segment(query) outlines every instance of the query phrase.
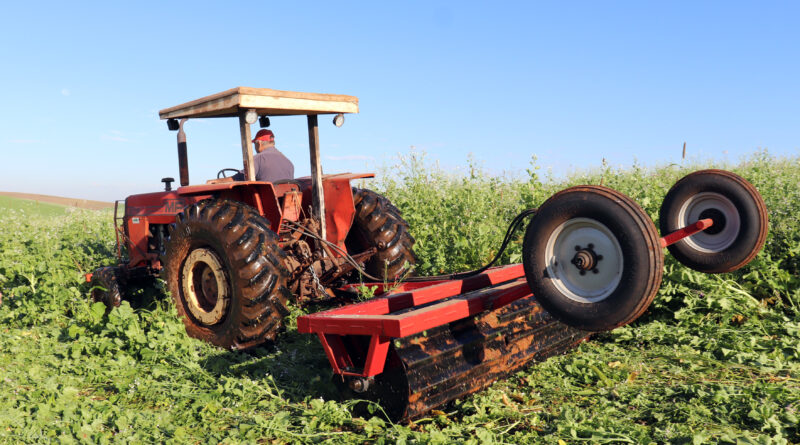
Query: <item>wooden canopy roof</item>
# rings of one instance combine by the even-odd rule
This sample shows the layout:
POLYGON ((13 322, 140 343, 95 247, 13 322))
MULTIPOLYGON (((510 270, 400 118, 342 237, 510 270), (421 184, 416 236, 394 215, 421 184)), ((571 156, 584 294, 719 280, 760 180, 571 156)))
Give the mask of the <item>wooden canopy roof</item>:
POLYGON ((275 116, 288 115, 330 114, 347 113, 358 113, 358 98, 353 96, 285 91, 260 88, 239 87, 208 96, 179 105, 161 110, 159 114, 161 119, 180 118, 213 117, 229 117, 238 116, 241 110, 255 109, 259 115, 275 116))

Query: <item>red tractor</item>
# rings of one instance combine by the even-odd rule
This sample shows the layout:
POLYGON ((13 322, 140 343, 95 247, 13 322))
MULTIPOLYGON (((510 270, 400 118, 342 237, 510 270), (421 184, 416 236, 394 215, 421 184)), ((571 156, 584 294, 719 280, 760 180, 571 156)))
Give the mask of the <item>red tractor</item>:
POLYGON ((160 111, 170 130, 177 131, 180 186, 176 191, 171 186, 172 178, 163 178, 164 191, 128 196, 120 226, 115 207, 118 266, 98 269, 91 277, 94 299, 112 307, 118 305, 128 283, 139 277, 162 275, 189 334, 222 347, 240 349, 254 346, 274 337, 287 310, 286 303, 325 299, 332 295, 331 289, 358 278, 358 269, 379 280, 390 280, 409 271, 414 264, 413 239, 399 211, 385 198, 369 190, 351 187, 352 179, 374 177, 370 174, 322 174, 318 135, 318 115, 333 114, 335 126, 342 126, 345 113, 358 113, 358 98, 350 96, 293 92, 239 87, 160 111), (269 126, 269 116, 307 115, 312 176, 269 183, 255 180, 250 126, 258 121, 263 128, 269 126), (198 185, 189 185, 187 145, 183 125, 189 118, 239 117, 245 180, 237 181, 224 177, 226 169, 221 170, 217 178, 198 185))
POLYGON ((249 348, 274 338, 290 303, 324 300, 352 290, 361 278, 373 281, 378 298, 297 318, 298 332, 316 334, 343 390, 381 403, 393 419, 414 418, 446 402, 478 390, 529 363, 567 350, 595 333, 631 323, 646 311, 661 286, 665 246, 683 265, 707 273, 731 272, 749 263, 764 245, 768 227, 767 212, 760 194, 749 182, 730 172, 715 170, 696 171, 679 180, 666 194, 659 217, 661 235, 648 215, 630 198, 607 187, 590 185, 571 187, 552 196, 537 209, 528 209, 513 219, 499 252, 507 246, 513 233, 530 217, 522 248, 523 263, 491 268, 493 263, 474 271, 435 277, 407 277, 416 260, 408 226, 391 202, 369 190, 352 188, 349 181, 372 174, 321 174, 317 115, 334 115, 334 125, 341 126, 345 113, 358 113, 358 99, 350 96, 302 93, 240 87, 160 111, 170 130, 177 130, 180 188, 172 191, 173 178, 164 178, 164 191, 130 196, 126 200, 120 226, 115 208, 118 266, 101 268, 89 275, 93 298, 112 307, 119 305, 124 288, 137 278, 161 274, 190 335, 226 348, 249 348), (269 183, 254 180, 250 125, 269 126, 269 116, 307 115, 312 176, 269 183), (186 139, 183 127, 188 118, 239 117, 245 181, 223 177, 226 169, 204 184, 189 185, 186 139), (402 282, 386 285, 401 275, 402 282))

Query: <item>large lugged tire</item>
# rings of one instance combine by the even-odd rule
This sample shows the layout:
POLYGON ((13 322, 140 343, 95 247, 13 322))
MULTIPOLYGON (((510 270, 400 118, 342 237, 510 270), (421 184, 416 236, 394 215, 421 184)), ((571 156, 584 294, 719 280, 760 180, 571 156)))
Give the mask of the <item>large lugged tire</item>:
POLYGON ((534 296, 545 309, 562 322, 578 329, 595 332, 610 330, 629 323, 639 317, 648 308, 660 286, 663 270, 663 251, 659 244, 660 238, 652 221, 635 202, 623 194, 602 186, 577 186, 562 191, 552 196, 540 207, 527 229, 523 244, 523 261, 526 278, 534 296))
POLYGON ((695 222, 700 219, 711 218, 715 223, 709 228, 669 246, 670 253, 680 262, 690 268, 705 273, 722 273, 737 270, 751 261, 765 244, 768 228, 768 214, 763 200, 753 185, 734 173, 722 170, 702 170, 690 174, 679 180, 667 193, 660 210, 660 230, 665 235, 695 222))
POLYGON ((285 254, 277 243, 277 237, 269 228, 269 222, 254 209, 240 202, 225 200, 205 200, 190 206, 178 215, 167 242, 162 260, 164 279, 190 336, 208 341, 217 346, 233 349, 246 349, 274 339, 283 317, 288 314, 285 304, 291 295, 286 286, 288 272, 283 265, 285 254))
POLYGON ((91 297, 94 302, 101 302, 105 304, 109 310, 121 305, 122 295, 120 284, 120 273, 118 267, 106 266, 108 267, 102 267, 93 272, 90 285, 91 287, 91 297))
POLYGON ((399 210, 384 197, 368 189, 353 188, 353 197, 356 211, 353 223, 345 242, 348 252, 353 255, 374 247, 378 250, 365 264, 365 269, 369 274, 382 279, 391 280, 405 273, 407 269, 405 265, 412 268, 416 262, 416 257, 413 251, 414 239, 408 231, 408 225, 401 215, 399 210))

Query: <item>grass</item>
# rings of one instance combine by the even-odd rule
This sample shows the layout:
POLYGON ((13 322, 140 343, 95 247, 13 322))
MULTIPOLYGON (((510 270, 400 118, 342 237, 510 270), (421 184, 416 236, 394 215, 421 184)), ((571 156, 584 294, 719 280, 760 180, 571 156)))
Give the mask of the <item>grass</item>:
MULTIPOLYGON (((664 283, 651 309, 633 325, 599 336, 570 353, 527 368, 481 392, 458 401, 409 425, 393 425, 381 416, 357 417, 351 409, 352 402, 338 402, 326 359, 315 337, 296 333, 293 320, 301 313, 295 309, 276 346, 247 353, 222 351, 187 336, 161 286, 141 290, 106 317, 102 305, 90 304, 82 274, 113 261, 113 234, 110 213, 78 210, 56 215, 8 205, 0 213, 0 380, 0 443, 86 442, 249 443, 532 443, 707 443, 800 443, 800 278, 800 158, 776 158, 763 151, 729 168, 749 179, 761 190, 770 212, 771 230, 766 247, 753 263, 737 273, 715 276, 694 273, 667 257, 664 283)), ((475 162, 460 176, 444 172, 417 153, 409 153, 370 186, 389 196, 403 212, 416 238, 420 274, 448 272, 477 267, 492 257, 510 219, 524 208, 536 206, 556 190, 572 184, 601 182, 635 198, 654 219, 665 191, 680 177, 700 165, 620 170, 604 167, 559 181, 541 175, 533 163, 524 178, 488 176, 475 162)), ((519 261, 519 238, 502 258, 505 263, 519 261)))

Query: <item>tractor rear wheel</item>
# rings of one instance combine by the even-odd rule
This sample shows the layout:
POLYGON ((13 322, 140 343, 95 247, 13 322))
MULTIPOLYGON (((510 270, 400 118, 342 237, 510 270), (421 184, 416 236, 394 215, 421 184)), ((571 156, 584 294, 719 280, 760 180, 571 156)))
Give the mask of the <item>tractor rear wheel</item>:
POLYGON ((356 212, 352 226, 345 241, 348 252, 352 255, 359 253, 374 247, 377 251, 365 264, 366 273, 385 280, 391 280, 401 276, 416 263, 416 257, 413 251, 414 239, 408 231, 408 225, 401 215, 400 211, 386 198, 368 189, 353 188, 353 198, 356 212))
POLYGON ((765 204, 757 190, 747 181, 734 173, 722 170, 701 170, 683 177, 667 193, 660 210, 660 228, 664 235, 705 218, 710 218, 714 221, 711 227, 669 246, 670 253, 680 262, 690 268, 705 273, 721 273, 735 271, 748 263, 758 254, 765 242, 768 229, 768 216, 765 204))
POLYGON ((526 278, 537 301, 553 316, 566 324, 581 330, 596 332, 610 330, 629 323, 637 318, 648 308, 660 286, 663 269, 663 254, 658 233, 652 221, 644 211, 630 198, 609 188, 598 186, 577 186, 562 191, 549 198, 538 210, 526 231, 523 246, 523 261, 526 278))
POLYGON ((275 338, 282 318, 289 313, 285 304, 291 295, 286 286, 288 273, 283 264, 286 256, 277 243, 277 237, 270 229, 269 222, 254 209, 242 203, 228 200, 205 200, 190 206, 178 215, 169 236, 162 259, 162 275, 190 336, 204 340, 221 347, 233 349, 246 349, 275 338))

